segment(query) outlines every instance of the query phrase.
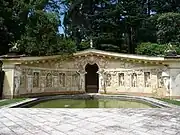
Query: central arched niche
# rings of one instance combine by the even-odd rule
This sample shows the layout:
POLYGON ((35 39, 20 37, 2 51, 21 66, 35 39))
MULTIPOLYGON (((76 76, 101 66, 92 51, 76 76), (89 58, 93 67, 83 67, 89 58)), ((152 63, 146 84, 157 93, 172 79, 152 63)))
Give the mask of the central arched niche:
POLYGON ((85 68, 86 73, 87 72, 85 76, 85 89, 87 93, 98 93, 99 85, 99 74, 97 73, 98 69, 99 69, 97 64, 92 64, 94 65, 88 64, 87 64, 85 68))

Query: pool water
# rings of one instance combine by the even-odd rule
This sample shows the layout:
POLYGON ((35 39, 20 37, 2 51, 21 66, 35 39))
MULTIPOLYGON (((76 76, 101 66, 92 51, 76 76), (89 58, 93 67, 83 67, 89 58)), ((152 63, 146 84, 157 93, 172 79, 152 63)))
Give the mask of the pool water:
POLYGON ((33 106, 31 107, 34 108, 152 108, 153 106, 146 103, 139 102, 135 101, 131 101, 112 99, 59 99, 57 100, 52 100, 40 102, 33 106))

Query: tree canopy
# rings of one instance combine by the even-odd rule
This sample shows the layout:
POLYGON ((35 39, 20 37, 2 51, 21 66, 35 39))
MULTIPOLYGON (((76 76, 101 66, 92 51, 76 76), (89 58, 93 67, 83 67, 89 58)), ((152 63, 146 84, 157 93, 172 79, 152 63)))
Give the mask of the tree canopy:
MULTIPOLYGON (((18 46, 18 53, 29 55, 49 55, 67 53, 71 53, 78 50, 82 50, 88 48, 90 39, 92 39, 95 48, 98 49, 126 53, 135 53, 151 55, 155 54, 159 55, 158 50, 153 47, 156 46, 160 47, 164 46, 166 49, 166 44, 171 43, 177 47, 178 49, 180 40, 180 0, 160 0, 156 1, 152 0, 1 0, 0 5, 0 38, 1 42, 0 49, 0 54, 7 54, 15 42, 18 46), (64 30, 64 35, 59 35, 58 28, 63 26, 64 30), (148 53, 148 52, 153 50, 146 51, 141 48, 154 49, 154 52, 148 53), (61 21, 60 16, 65 19, 61 21)), ((163 53, 159 50, 161 54, 163 53)))

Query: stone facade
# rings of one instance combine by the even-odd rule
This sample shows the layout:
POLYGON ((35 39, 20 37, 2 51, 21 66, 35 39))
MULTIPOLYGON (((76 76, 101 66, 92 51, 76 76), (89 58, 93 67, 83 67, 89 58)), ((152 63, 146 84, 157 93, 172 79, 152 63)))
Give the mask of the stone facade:
POLYGON ((26 57, 17 59, 17 58, 5 60, 3 58, 4 65, 5 77, 4 88, 3 93, 4 97, 11 97, 27 95, 35 94, 35 95, 40 93, 43 94, 47 93, 51 94, 56 93, 83 93, 87 92, 85 88, 86 82, 86 72, 85 68, 87 64, 94 65, 92 64, 97 64, 98 68, 97 72, 99 81, 98 82, 99 93, 113 93, 146 95, 155 96, 159 96, 163 97, 168 96, 180 97, 180 66, 176 64, 178 62, 174 62, 174 66, 171 61, 170 63, 163 58, 155 57, 147 57, 114 53, 107 52, 95 50, 89 50, 85 51, 76 53, 72 56, 67 57, 62 59, 58 58, 61 56, 33 57, 26 57))

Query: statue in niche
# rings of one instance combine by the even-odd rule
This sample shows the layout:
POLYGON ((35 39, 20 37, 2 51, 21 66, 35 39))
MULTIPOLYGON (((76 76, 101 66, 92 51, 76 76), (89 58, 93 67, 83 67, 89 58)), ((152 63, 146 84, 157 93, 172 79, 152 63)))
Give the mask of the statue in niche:
POLYGON ((107 74, 106 82, 106 86, 111 86, 111 81, 112 77, 111 79, 111 74, 107 74))
POLYGON ((124 86, 124 73, 119 73, 119 86, 124 86))
POLYGON ((59 78, 55 77, 53 79, 53 85, 54 87, 58 87, 58 79, 59 78))
POLYGON ((25 88, 26 86, 26 78, 25 71, 23 71, 21 76, 20 77, 20 86, 21 88, 25 88))
POLYGON ((16 94, 19 94, 19 90, 20 82, 20 77, 16 76, 14 78, 14 89, 16 94))
POLYGON ((76 74, 76 81, 74 82, 76 82, 75 86, 79 88, 80 87, 79 83, 80 85, 80 78, 79 74, 76 74))
POLYGON ((78 82, 79 84, 78 79, 78 75, 77 74, 73 74, 72 77, 72 86, 74 87, 78 86, 78 82))
POLYGON ((169 92, 170 86, 170 78, 168 77, 164 77, 163 80, 164 81, 164 85, 167 91, 168 90, 169 92))
POLYGON ((34 72, 33 75, 33 86, 34 88, 38 88, 39 86, 39 72, 34 72))
POLYGON ((46 77, 46 87, 52 87, 52 77, 51 73, 48 73, 46 77))
POLYGON ((33 85, 32 78, 33 77, 29 76, 27 78, 27 88, 28 92, 32 92, 32 87, 33 85))
POLYGON ((158 72, 157 76, 158 84, 158 88, 162 88, 164 85, 162 76, 162 72, 158 72))
POLYGON ((133 87, 137 87, 137 74, 135 73, 134 72, 131 76, 131 86, 133 87))
POLYGON ((26 79, 25 75, 22 75, 20 78, 20 86, 21 88, 25 88, 25 85, 26 79))
POLYGON ((150 87, 150 72, 144 72, 144 79, 145 87, 150 87))
POLYGON ((65 87, 65 73, 59 73, 59 83, 61 87, 65 87))
POLYGON ((45 85, 45 77, 41 77, 41 81, 40 86, 42 91, 44 91, 45 85))

